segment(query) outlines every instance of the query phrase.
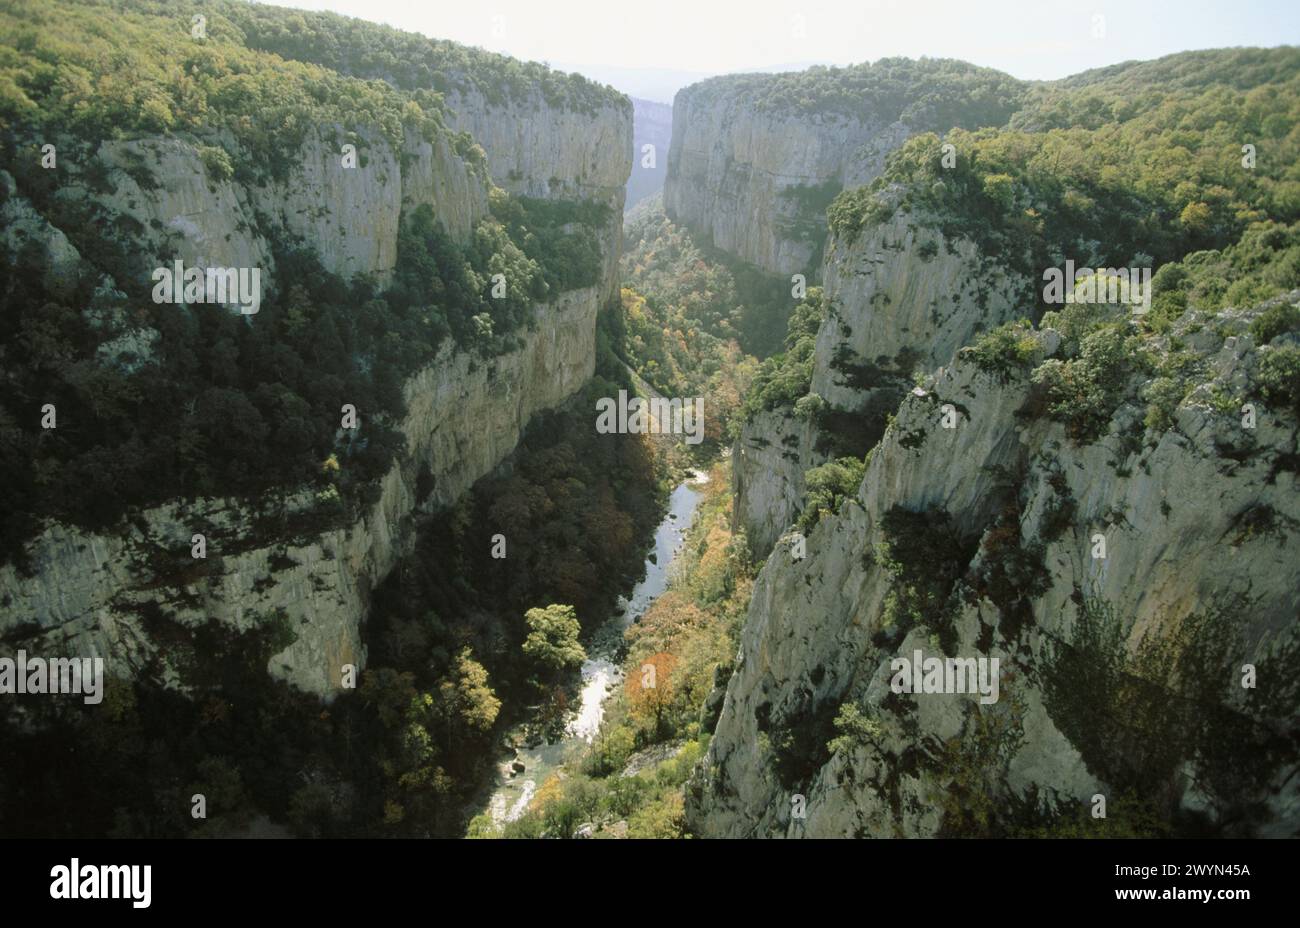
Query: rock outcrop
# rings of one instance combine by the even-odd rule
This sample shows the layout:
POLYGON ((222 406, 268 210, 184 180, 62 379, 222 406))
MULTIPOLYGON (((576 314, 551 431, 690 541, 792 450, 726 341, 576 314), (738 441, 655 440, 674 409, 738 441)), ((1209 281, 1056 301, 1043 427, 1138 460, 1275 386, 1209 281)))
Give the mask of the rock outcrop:
POLYGON ((254 629, 275 618, 292 632, 293 642, 270 659, 268 672, 304 690, 326 695, 341 687, 343 665, 365 666, 361 624, 367 610, 369 593, 413 543, 418 512, 450 504, 511 452, 532 415, 567 400, 593 374, 598 289, 587 287, 538 307, 522 348, 486 362, 446 345, 437 358, 405 384, 407 413, 402 425, 409 452, 384 476, 378 500, 352 520, 323 529, 290 529, 296 524, 310 525, 323 501, 298 495, 253 508, 226 499, 176 503, 141 512, 120 533, 100 534, 54 524, 30 546, 30 576, 11 565, 0 568, 0 633, 11 646, 39 654, 68 653, 104 657, 109 674, 128 679, 147 669, 168 684, 185 687, 185 675, 156 631, 160 621, 192 628, 212 620, 237 633, 254 629), (190 556, 193 533, 206 534, 207 558, 198 562, 190 556))
MULTIPOLYGON (((464 241, 488 211, 485 181, 454 150, 445 132, 428 141, 409 131, 397 150, 377 131, 354 136, 359 157, 355 166, 345 168, 341 151, 349 136, 324 126, 310 131, 300 149, 286 157, 285 177, 263 176, 258 184, 245 185, 207 169, 198 146, 175 137, 104 141, 97 156, 108 167, 111 192, 96 197, 103 208, 134 223, 142 259, 148 266, 165 266, 177 258, 199 267, 260 267, 273 285, 272 236, 303 241, 314 249, 325 269, 346 279, 368 273, 381 283, 387 280, 396 262, 401 211, 423 204, 434 206, 437 220, 453 238, 464 241)), ((84 191, 69 190, 68 195, 84 195, 84 191)))
POLYGON ((487 101, 481 93, 467 86, 449 95, 447 121, 454 130, 469 132, 485 151, 491 176, 496 184, 513 193, 540 198, 593 199, 622 210, 624 189, 631 169, 632 107, 629 99, 597 107, 594 112, 547 104, 540 88, 498 104, 487 101))
POLYGON ((631 171, 632 133, 632 104, 625 97, 620 103, 598 106, 593 113, 573 108, 548 106, 540 89, 498 104, 488 102, 481 93, 467 86, 449 96, 448 124, 456 130, 469 132, 486 152, 489 172, 495 184, 513 193, 534 198, 592 200, 610 207, 610 216, 601 236, 617 245, 603 250, 603 297, 613 299, 617 294, 623 211, 627 180, 631 171))
POLYGON ((804 475, 807 470, 825 461, 825 456, 816 451, 817 428, 810 420, 797 417, 787 409, 760 412, 745 424, 733 447, 732 462, 735 503, 733 514, 734 528, 744 529, 751 551, 764 558, 799 514, 804 494, 804 475))
POLYGON ((871 379, 891 376, 909 379, 915 370, 930 372, 945 364, 976 335, 1031 312, 1037 301, 1033 281, 1008 269, 1004 257, 989 256, 967 238, 947 239, 934 220, 900 211, 889 220, 874 226, 851 241, 831 235, 827 247, 824 289, 828 311, 818 332, 811 389, 835 408, 858 411, 871 400, 871 379), (844 374, 853 367, 867 368, 857 382, 844 374))
POLYGON ((746 91, 718 89, 711 80, 680 90, 674 99, 672 132, 664 194, 665 209, 669 217, 732 256, 774 274, 806 273, 817 261, 825 231, 825 207, 838 190, 871 182, 883 168, 885 156, 912 133, 905 124, 887 119, 865 120, 848 116, 755 111, 746 91))
POLYGON ((735 447, 736 518, 757 554, 765 555, 802 507, 806 471, 834 456, 827 432, 848 422, 867 433, 881 427, 917 372, 930 372, 951 361, 957 350, 982 333, 1028 313, 1035 304, 1034 282, 987 255, 968 239, 947 239, 934 220, 903 212, 850 240, 830 235, 824 267, 824 297, 828 311, 817 332, 811 387, 833 415, 819 419, 822 427, 785 409, 766 412, 745 423, 735 447))
MULTIPOLYGON (((1104 713, 1079 722, 1087 698, 1071 689, 1051 701, 1052 650, 1071 642, 1071 660, 1090 656, 1076 633, 1085 612, 1114 617, 1125 655, 1134 660, 1143 637, 1193 627, 1192 617, 1227 613, 1236 630, 1222 661, 1198 669, 1225 700, 1240 699, 1225 730, 1241 730, 1257 692, 1240 688, 1241 665, 1275 668, 1276 650, 1300 618, 1300 573, 1293 551, 1300 530, 1295 409, 1259 405, 1258 372, 1267 354, 1297 342, 1293 333, 1259 347, 1248 332, 1250 314, 1227 310, 1211 317, 1190 313, 1152 349, 1194 349, 1203 364, 1203 381, 1178 404, 1167 431, 1144 426, 1143 376, 1132 377, 1101 439, 1078 445, 1047 415, 1027 367, 1007 377, 984 369, 968 352, 909 394, 871 457, 859 492, 813 530, 802 562, 779 542, 756 582, 736 664, 709 752, 687 794, 691 830, 705 836, 925 836, 960 833, 973 809, 1007 817, 1017 808, 1033 822, 1082 820, 1097 793, 1116 805, 1117 774, 1106 753, 1132 739, 1104 713), (1000 699, 988 706, 962 693, 895 693, 891 661, 920 649, 932 656, 1000 658, 1000 699), (1242 397, 1259 406, 1258 423, 1250 429, 1239 410, 1242 397), (906 525, 931 526, 908 553, 906 525), (926 609, 910 610, 925 589, 935 592, 926 609), (944 428, 945 405, 957 414, 955 428, 944 428), (1238 397, 1227 408, 1217 396, 1238 397)), ((1290 834, 1300 827, 1292 753, 1236 757, 1258 779, 1251 793, 1263 833, 1290 834)), ((1172 805, 1216 818, 1210 776, 1179 755, 1172 805)), ((1060 350, 1056 331, 1038 332, 1036 363, 1060 350)), ((1157 684, 1141 700, 1151 708, 1176 700, 1157 684)), ((1268 721, 1283 732, 1294 718, 1268 721)))

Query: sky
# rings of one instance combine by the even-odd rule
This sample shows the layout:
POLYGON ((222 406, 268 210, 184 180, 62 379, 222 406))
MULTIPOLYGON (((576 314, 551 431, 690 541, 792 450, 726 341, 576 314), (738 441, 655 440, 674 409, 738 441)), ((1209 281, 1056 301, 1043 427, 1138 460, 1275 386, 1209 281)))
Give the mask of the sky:
POLYGON ((1121 61, 1154 58, 1178 51, 1239 45, 1270 46, 1300 43, 1300 0, 885 0, 523 0, 276 0, 277 5, 332 11, 578 71, 634 94, 633 85, 670 88, 713 74, 742 71, 799 69, 813 63, 844 65, 891 56, 956 58, 1000 69, 1022 79, 1052 79, 1121 61))

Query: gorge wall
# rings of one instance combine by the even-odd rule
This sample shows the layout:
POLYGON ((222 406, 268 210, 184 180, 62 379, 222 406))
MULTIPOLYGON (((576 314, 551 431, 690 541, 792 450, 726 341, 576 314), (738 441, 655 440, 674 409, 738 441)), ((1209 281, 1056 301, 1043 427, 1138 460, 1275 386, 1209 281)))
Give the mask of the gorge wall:
POLYGON ((818 274, 826 227, 826 208, 839 191, 868 184, 882 173, 887 155, 920 131, 1003 125, 1018 106, 1027 86, 1000 72, 946 59, 882 59, 874 63, 840 68, 815 67, 799 73, 731 75, 702 81, 677 92, 663 201, 667 215, 733 258, 775 275, 818 274))
MULTIPOLYGON (((184 690, 189 657, 169 652, 167 626, 196 627, 212 621, 234 633, 279 622, 287 644, 269 660, 268 672, 308 692, 327 696, 340 687, 342 665, 365 666, 362 633, 370 591, 413 544, 418 513, 448 505, 510 454, 532 416, 571 397, 594 373, 596 313, 617 288, 623 194, 631 146, 631 105, 582 111, 531 100, 499 107, 462 95, 448 121, 474 133, 486 155, 486 166, 445 130, 428 139, 407 130, 399 146, 377 129, 346 134, 328 126, 311 128, 279 176, 260 174, 254 183, 210 169, 197 142, 173 136, 104 141, 95 148, 108 172, 106 193, 79 174, 56 195, 94 199, 138 259, 140 266, 261 267, 267 292, 276 292, 272 241, 296 241, 314 251, 326 270, 345 278, 362 273, 383 284, 394 270, 401 219, 411 209, 428 204, 441 228, 456 242, 467 243, 488 211, 490 185, 541 198, 596 200, 610 207, 610 220, 597 231, 603 270, 596 285, 570 290, 535 306, 513 349, 491 358, 454 347, 450 340, 404 385, 406 450, 383 477, 376 498, 348 522, 318 517, 322 501, 291 489, 276 498, 179 500, 138 512, 118 529, 101 533, 50 523, 28 547, 29 564, 0 567, 0 635, 10 649, 103 656, 108 674, 128 678, 143 674, 184 690), (190 558, 191 534, 207 534, 207 559, 190 558), (347 140, 362 154, 356 167, 344 167, 338 153, 347 140)), ((6 174, 6 240, 12 250, 34 243, 52 284, 93 272, 59 230, 46 220, 6 174)), ((130 364, 147 360, 158 333, 118 318, 109 325, 106 344, 129 347, 130 364)), ((112 292, 116 283, 106 275, 101 288, 112 292)))
MULTIPOLYGON (((838 94, 849 72, 811 70, 795 77, 745 76, 700 84, 679 94, 665 201, 670 214, 734 258, 785 275, 817 252, 792 245, 791 203, 816 204, 816 185, 876 184, 843 194, 822 231, 822 317, 809 363, 779 358, 734 446, 735 520, 762 564, 729 681, 710 701, 722 709, 707 753, 686 790, 687 827, 700 836, 860 837, 1204 833, 1294 835, 1300 826, 1294 720, 1300 602, 1295 568, 1298 396, 1294 388, 1300 328, 1300 281, 1263 269, 1287 247, 1291 214, 1261 201, 1260 225, 1235 227, 1210 250, 1186 237, 1177 206, 1149 207, 1152 226, 1129 240, 1098 206, 1068 211, 1095 178, 1059 168, 1099 91, 1128 100, 1138 79, 1120 67, 1091 79, 1117 85, 1070 99, 1070 86, 1034 88, 1017 114, 935 112, 875 122, 865 141, 838 94), (1085 264, 1169 268, 1154 289, 1157 311, 1069 307, 1032 326, 1049 301, 1037 276, 1077 252, 1085 264), (969 690, 898 690, 896 661, 920 652, 930 659, 1000 662, 1000 697, 985 701, 969 690), (807 471, 836 457, 853 479, 834 502, 806 493, 807 471), (891 146, 903 149, 883 170, 868 145, 891 146), (966 118, 997 132, 948 133, 966 118), (1266 693, 1243 679, 1258 671, 1273 680, 1266 693)), ((1175 105, 1151 96, 1143 126, 1091 150, 1090 171, 1144 163, 1134 146, 1176 124, 1175 105)), ((1225 90, 1210 68, 1186 92, 1192 109, 1225 90)), ((1177 57, 1132 69, 1142 78, 1183 65, 1177 57)), ((1138 183, 1132 197, 1161 201, 1138 183)))
POLYGON ((666 214, 729 255, 769 272, 785 276, 814 269, 825 230, 824 208, 841 188, 869 183, 881 170, 886 154, 912 134, 909 126, 886 119, 782 112, 756 112, 747 93, 707 81, 680 90, 675 98, 664 200, 666 214))
MULTIPOLYGON (((903 212, 853 238, 829 234, 824 265, 825 317, 817 332, 810 389, 835 416, 882 422, 911 384, 914 372, 930 372, 951 361, 957 350, 979 334, 1025 314, 1035 304, 1034 282, 987 255, 968 239, 947 239, 935 218, 903 212)), ((735 467, 736 517, 756 553, 764 556, 799 513, 804 495, 804 472, 834 456, 817 424, 783 409, 766 412, 745 423, 738 439, 735 467)))
MULTIPOLYGON (((709 79, 681 90, 676 97, 664 200, 666 214, 730 258, 772 275, 772 290, 787 289, 792 273, 824 280, 828 314, 818 338, 814 391, 842 418, 888 402, 881 388, 895 389, 914 364, 927 370, 947 361, 969 333, 1008 314, 1003 294, 1024 284, 1007 281, 968 244, 946 242, 930 218, 904 216, 852 242, 827 235, 827 208, 840 191, 869 185, 883 173, 888 156, 916 134, 936 128, 996 126, 1006 123, 1021 101, 1026 86, 1004 74, 954 61, 885 59, 875 63, 844 68, 815 68, 796 74, 752 74, 709 79), (967 318, 965 298, 989 285, 994 291, 979 298, 985 320, 967 318), (890 304, 905 306, 914 316, 900 320, 890 304), (959 276, 965 289, 959 296, 947 289, 959 276)), ((833 455, 815 423, 798 422, 788 409, 744 425, 735 447, 736 519, 758 555, 767 553, 779 532, 794 520, 803 497, 803 472, 833 455)))
POLYGON ((632 168, 632 105, 627 98, 588 111, 548 105, 539 89, 498 104, 487 101, 482 93, 468 87, 449 96, 449 125, 459 131, 467 131, 484 148, 493 183, 518 195, 547 199, 592 200, 611 208, 601 241, 612 245, 603 249, 602 300, 616 297, 625 190, 632 168))
MULTIPOLYGON (((1143 427, 1139 377, 1132 379, 1103 439, 1083 446, 1068 439, 1061 424, 1043 417, 1026 373, 1003 379, 966 353, 909 394, 870 460, 859 491, 811 532, 802 562, 779 543, 757 579, 737 664, 707 757, 688 797, 688 814, 696 833, 712 836, 928 836, 961 832, 948 795, 975 805, 985 795, 1003 810, 1052 801, 1079 811, 1098 793, 1115 799, 1114 764, 1079 736, 1078 707, 1045 704, 1052 668, 1044 653, 1078 626, 1086 603, 1108 603, 1123 641, 1135 649, 1143 634, 1215 610, 1224 598, 1240 623, 1242 650, 1233 650, 1215 689, 1247 699, 1236 680, 1241 662, 1265 665, 1300 609, 1288 539, 1300 525, 1295 468, 1296 410, 1269 408, 1254 430, 1243 428, 1239 409, 1214 408, 1216 389, 1248 394, 1263 358, 1295 341, 1294 334, 1257 346, 1246 328, 1255 312, 1230 311, 1183 320, 1171 338, 1189 340, 1207 360, 1210 378, 1177 407, 1175 425, 1163 432, 1143 427), (930 654, 999 656, 1003 668, 1001 699, 989 707, 971 697, 891 693, 891 659, 919 648, 930 654), (928 578, 941 586, 928 625, 900 606, 928 578), (924 545, 905 553, 899 510, 935 518, 924 545), (845 705, 869 720, 850 738, 833 741, 845 705), (943 429, 941 407, 959 410, 956 428, 943 429), (946 538, 959 540, 950 567, 943 566, 946 538), (1105 535, 1106 557, 1095 557, 1096 533, 1105 535)), ((1290 833, 1300 822, 1292 755, 1253 784, 1273 833, 1290 833)), ((1185 763, 1176 802, 1185 810, 1212 810, 1210 777, 1185 763)), ((1090 716, 1099 738, 1125 743, 1114 717, 1090 716)), ((1061 336, 1049 329, 1037 334, 1037 360, 1057 353, 1061 336)))

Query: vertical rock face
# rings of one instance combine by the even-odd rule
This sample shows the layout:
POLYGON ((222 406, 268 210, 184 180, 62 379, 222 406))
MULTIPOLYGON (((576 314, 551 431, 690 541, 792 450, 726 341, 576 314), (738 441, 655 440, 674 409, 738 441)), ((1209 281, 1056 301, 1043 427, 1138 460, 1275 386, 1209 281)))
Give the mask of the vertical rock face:
POLYGON ((621 103, 596 106, 593 112, 578 109, 548 106, 540 90, 502 104, 490 104, 477 90, 467 86, 449 97, 448 125, 459 131, 468 131, 485 150, 490 174, 497 186, 516 194, 535 198, 593 200, 610 207, 611 215, 601 235, 615 246, 603 250, 603 297, 610 298, 617 296, 619 256, 621 252, 622 216, 627 180, 631 170, 632 132, 632 106, 625 97, 621 103))
POLYGON ((812 390, 837 409, 860 410, 870 398, 871 388, 845 379, 845 367, 868 365, 886 374, 909 379, 914 370, 931 371, 946 363, 977 334, 1029 313, 1037 302, 1032 281, 1006 269, 1002 260, 985 255, 969 239, 948 240, 933 221, 903 211, 848 242, 832 235, 827 247, 824 288, 829 309, 817 336, 812 390))
POLYGON ((761 412, 745 424, 733 450, 732 461, 735 502, 733 517, 736 527, 744 530, 751 549, 758 557, 767 556, 782 533, 795 521, 802 503, 805 472, 826 459, 815 450, 816 428, 811 421, 797 417, 784 409, 761 412))
POLYGON ((711 80, 680 90, 674 99, 672 133, 664 195, 665 210, 672 220, 683 223, 713 245, 739 259, 776 274, 806 272, 818 256, 825 229, 824 207, 841 188, 869 183, 881 172, 886 154, 909 137, 909 127, 887 119, 868 120, 842 115, 755 111, 748 93, 711 80))
MULTIPOLYGON (((1291 551, 1300 532, 1295 409, 1270 408, 1253 431, 1243 428, 1239 410, 1216 411, 1212 398, 1221 390, 1251 397, 1262 359, 1296 338, 1289 334, 1257 347, 1247 332, 1250 315, 1228 310, 1211 317, 1188 313, 1172 336, 1195 347, 1207 378, 1178 405, 1173 426, 1163 433, 1143 427, 1142 377, 1132 377, 1102 439, 1077 446, 1046 416, 1028 376, 993 377, 967 353, 907 397, 870 461, 858 494, 812 531, 803 562, 778 545, 756 582, 737 663, 708 755, 687 796, 692 829, 709 836, 921 836, 959 832, 953 813, 988 800, 999 810, 1057 802, 1077 811, 1096 793, 1114 797, 1096 747, 1124 737, 1101 717, 1087 721, 1098 738, 1080 737, 1073 691, 1047 708, 1051 648, 1070 637, 1087 603, 1108 603, 1131 657, 1145 633, 1180 627, 1232 597, 1239 631, 1227 658, 1220 692, 1237 691, 1241 663, 1264 663, 1300 617, 1300 570, 1291 551), (1000 699, 983 706, 972 695, 892 692, 893 661, 918 649, 930 655, 999 657, 1000 699), (900 543, 889 527, 899 513, 942 515, 909 576, 893 563, 900 543), (956 549, 933 625, 906 619, 907 586, 946 576, 939 550, 956 549), (860 713, 858 725, 831 725, 848 705, 860 713), (949 403, 959 413, 955 429, 943 428, 941 408, 949 403), (1106 557, 1096 557, 1096 535, 1106 538, 1106 557)), ((1300 824, 1293 751, 1279 758, 1258 794, 1266 833, 1292 833, 1300 824)), ((1214 815, 1200 786, 1185 773, 1173 802, 1214 815)), ((1059 336, 1049 329, 1038 334, 1039 359, 1057 352, 1059 336)))
MULTIPOLYGON (((565 292, 534 310, 515 350, 485 360, 448 344, 404 385, 406 454, 383 476, 376 500, 347 518, 330 509, 330 501, 297 491, 252 505, 224 499, 178 502, 140 512, 114 533, 93 533, 53 523, 30 546, 30 572, 0 567, 0 636, 8 647, 105 657, 108 673, 129 678, 143 673, 184 690, 187 662, 168 650, 168 628, 212 623, 236 633, 277 623, 277 647, 267 671, 309 692, 327 696, 339 688, 343 664, 365 665, 362 626, 372 589, 413 543, 418 512, 450 504, 512 451, 531 417, 570 398, 593 375, 597 310, 617 290, 623 192, 630 166, 631 108, 611 104, 593 112, 549 108, 540 96, 528 104, 497 109, 461 96, 453 123, 477 132, 496 182, 522 195, 598 200, 612 207, 608 224, 597 231, 604 271, 596 286, 565 292), (192 534, 206 534, 207 558, 190 557, 192 534)), ((488 211, 489 176, 460 150, 465 142, 442 130, 429 140, 408 131, 396 148, 379 131, 342 134, 327 125, 310 130, 281 175, 259 174, 256 184, 233 176, 197 144, 173 137, 103 142, 98 153, 108 170, 106 190, 78 184, 59 195, 94 198, 130 240, 142 274, 180 259, 190 266, 262 267, 268 288, 275 288, 271 242, 278 236, 311 247, 327 270, 345 277, 366 273, 383 283, 393 270, 402 211, 427 203, 446 232, 463 243, 488 211), (358 148, 357 167, 343 167, 341 145, 348 140, 358 148)), ((12 252, 32 239, 42 247, 47 275, 76 282, 77 251, 20 196, 5 201, 5 242, 12 252)))
POLYGON ((454 130, 468 132, 485 150, 491 175, 496 184, 516 194, 541 198, 595 199, 621 210, 623 194, 631 168, 632 107, 629 100, 597 107, 592 112, 548 105, 540 89, 500 104, 489 103, 479 91, 467 86, 449 95, 447 121, 454 130))
POLYGON ((359 156, 355 167, 344 167, 341 150, 346 137, 325 126, 310 132, 299 149, 285 157, 286 175, 281 179, 268 176, 254 186, 211 173, 195 145, 175 137, 104 141, 97 154, 108 168, 112 191, 97 198, 105 209, 136 224, 142 258, 148 266, 168 266, 176 258, 200 267, 261 267, 268 283, 273 284, 273 263, 269 238, 276 233, 311 244, 326 269, 347 279, 356 274, 371 274, 380 282, 386 281, 395 264, 401 210, 425 203, 435 207, 436 218, 453 238, 467 240, 477 221, 487 215, 487 191, 482 179, 456 154, 444 134, 429 142, 410 131, 398 151, 378 132, 362 133, 355 141, 359 156))
POLYGON ((62 296, 72 293, 79 281, 82 269, 81 256, 62 231, 52 226, 26 198, 18 196, 15 182, 8 172, 0 170, 0 191, 3 195, 3 201, 0 205, 0 246, 14 255, 29 247, 40 250, 39 265, 44 285, 49 292, 62 296))
POLYGON ((485 362, 448 347, 405 386, 408 411, 402 426, 409 452, 384 476, 378 500, 353 521, 324 530, 288 530, 293 525, 309 524, 317 500, 299 495, 255 509, 230 500, 204 500, 193 505, 173 504, 141 512, 122 533, 95 534, 55 524, 30 546, 32 575, 0 567, 0 635, 35 653, 74 653, 105 657, 108 673, 127 678, 147 669, 165 682, 185 686, 184 674, 156 632, 161 620, 191 627, 213 620, 237 632, 257 628, 279 612, 295 641, 270 659, 269 673, 312 693, 328 694, 340 687, 343 664, 365 665, 360 623, 366 612, 369 592, 413 542, 417 510, 447 505, 506 457, 535 413, 563 402, 593 374, 598 291, 588 288, 567 293, 554 303, 538 307, 522 348, 485 362), (189 556, 193 532, 207 535, 208 560, 196 562, 189 556), (417 484, 430 486, 423 498, 417 498, 417 484))
MULTIPOLYGON (((891 411, 917 371, 931 371, 951 361, 956 351, 980 333, 1028 313, 1037 300, 1032 281, 982 253, 974 243, 966 239, 948 240, 932 219, 901 212, 850 241, 833 235, 828 239, 824 270, 827 313, 817 333, 811 388, 834 411, 858 419, 891 411)), ((746 531, 754 551, 764 556, 801 509, 807 470, 826 461, 829 453, 817 447, 826 436, 811 422, 796 418, 789 409, 760 414, 742 428, 735 462, 736 520, 746 531)))

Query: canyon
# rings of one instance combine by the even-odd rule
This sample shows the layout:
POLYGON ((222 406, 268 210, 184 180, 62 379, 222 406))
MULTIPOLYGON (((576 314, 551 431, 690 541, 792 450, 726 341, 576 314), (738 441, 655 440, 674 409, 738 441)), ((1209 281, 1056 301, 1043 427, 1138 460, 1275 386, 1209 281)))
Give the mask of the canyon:
MULTIPOLYGON (((543 66, 336 16, 217 2, 209 45, 124 82, 109 37, 145 71, 173 20, 153 6, 102 25, 97 4, 65 0, 84 41, 53 50, 28 33, 11 51, 34 75, 9 95, 0 182, 4 378, 0 434, 7 521, 0 522, 0 649, 103 661, 105 718, 18 708, 0 721, 22 738, 92 744, 120 785, 148 766, 146 797, 95 796, 99 830, 177 834, 173 795, 191 780, 230 789, 245 806, 212 833, 250 834, 254 812, 313 835, 625 837, 1292 836, 1299 832, 1300 526, 1300 204, 1293 170, 1300 54, 1291 49, 1200 51, 1038 83, 946 58, 715 77, 684 87, 670 109, 543 66), (41 68, 63 53, 70 73, 112 72, 53 94, 41 68), (1268 159, 1239 165, 1239 136, 1250 134, 1268 159), (59 168, 32 166, 48 136, 59 168), (1074 267, 1102 276, 1071 295, 1074 267)), ((7 803, 62 802, 56 770, 0 782, 7 803)))

